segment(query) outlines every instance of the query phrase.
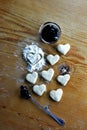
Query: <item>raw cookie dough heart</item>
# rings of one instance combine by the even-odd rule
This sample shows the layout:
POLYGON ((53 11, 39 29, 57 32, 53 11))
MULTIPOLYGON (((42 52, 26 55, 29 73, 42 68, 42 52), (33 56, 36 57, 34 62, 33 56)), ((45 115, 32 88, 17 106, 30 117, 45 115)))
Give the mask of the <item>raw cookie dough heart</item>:
POLYGON ((36 72, 32 72, 34 73, 30 73, 26 75, 26 80, 31 83, 34 84, 36 83, 38 77, 38 73, 36 72))
POLYGON ((38 55, 30 53, 27 55, 27 57, 29 61, 32 65, 36 64, 41 58, 40 54, 36 54, 38 55))
POLYGON ((57 46, 57 50, 64 55, 66 55, 70 49, 70 43, 69 45, 68 43, 64 45, 60 44, 57 46))
POLYGON ((61 89, 56 89, 58 90, 54 90, 50 91, 50 97, 55 101, 59 102, 61 99, 63 94, 63 90, 61 89))
POLYGON ((60 83, 64 86, 67 84, 70 79, 70 75, 68 74, 64 74, 66 75, 60 75, 57 77, 57 81, 60 83))
POLYGON ((60 58, 59 55, 55 54, 57 55, 54 56, 50 54, 47 56, 47 58, 48 62, 52 65, 53 65, 58 62, 60 58))
POLYGON ((45 70, 41 72, 41 75, 45 80, 50 81, 51 81, 52 78, 54 74, 54 70, 51 68, 46 71, 47 70, 45 70))
POLYGON ((40 84, 42 85, 37 85, 33 86, 33 90, 37 95, 42 96, 42 95, 46 90, 46 85, 44 84, 40 84))

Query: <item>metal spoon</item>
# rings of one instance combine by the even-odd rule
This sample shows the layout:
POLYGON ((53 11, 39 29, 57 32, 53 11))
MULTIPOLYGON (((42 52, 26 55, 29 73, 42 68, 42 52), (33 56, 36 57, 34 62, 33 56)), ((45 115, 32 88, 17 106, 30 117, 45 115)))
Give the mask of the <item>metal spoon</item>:
POLYGON ((45 112, 58 123, 63 126, 65 124, 64 120, 61 119, 55 115, 49 110, 48 106, 43 107, 43 106, 38 103, 31 95, 29 91, 26 86, 21 86, 20 90, 20 94, 22 98, 28 99, 32 99, 30 100, 35 104, 41 109, 45 112))

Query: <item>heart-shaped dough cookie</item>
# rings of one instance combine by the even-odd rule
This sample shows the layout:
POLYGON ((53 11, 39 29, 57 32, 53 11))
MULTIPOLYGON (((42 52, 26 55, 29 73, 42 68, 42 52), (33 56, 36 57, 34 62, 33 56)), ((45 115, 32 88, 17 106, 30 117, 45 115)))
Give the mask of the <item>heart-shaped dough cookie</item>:
POLYGON ((51 81, 52 78, 54 74, 54 70, 51 68, 46 71, 47 70, 45 70, 41 72, 41 75, 45 80, 50 81, 51 81))
POLYGON ((59 102, 61 99, 63 94, 63 90, 61 89, 56 89, 58 90, 54 90, 50 91, 50 97, 55 101, 59 102))
POLYGON ((31 53, 29 53, 28 55, 27 53, 27 58, 31 65, 32 64, 33 65, 37 63, 41 58, 40 54, 36 55, 36 52, 35 54, 31 53))
POLYGON ((36 83, 38 77, 38 73, 36 72, 32 72, 34 73, 30 73, 26 75, 26 80, 31 83, 34 84, 36 83))
POLYGON ((46 85, 44 84, 40 84, 42 85, 37 85, 33 86, 33 90, 37 95, 42 96, 42 95, 46 90, 46 85))
POLYGON ((70 44, 66 43, 68 44, 61 45, 63 44, 59 44, 57 47, 57 50, 64 55, 66 55, 70 49, 70 44))
POLYGON ((48 62, 52 65, 56 64, 59 60, 60 59, 59 55, 55 54, 57 55, 54 56, 50 54, 47 56, 47 58, 48 62))
POLYGON ((67 84, 70 79, 70 75, 68 74, 64 74, 66 75, 60 75, 57 77, 57 81, 64 86, 67 84))

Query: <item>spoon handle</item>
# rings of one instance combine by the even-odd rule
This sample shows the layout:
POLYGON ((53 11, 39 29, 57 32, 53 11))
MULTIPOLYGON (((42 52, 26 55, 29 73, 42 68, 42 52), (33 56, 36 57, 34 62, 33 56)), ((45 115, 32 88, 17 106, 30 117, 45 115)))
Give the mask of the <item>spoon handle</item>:
POLYGON ((35 104, 45 112, 58 123, 63 126, 65 123, 64 121, 55 115, 50 111, 48 107, 44 107, 38 103, 35 99, 31 97, 32 102, 35 104))
POLYGON ((62 121, 62 119, 58 117, 49 110, 47 113, 52 117, 50 118, 52 118, 58 123, 63 126, 65 123, 63 119, 62 121))

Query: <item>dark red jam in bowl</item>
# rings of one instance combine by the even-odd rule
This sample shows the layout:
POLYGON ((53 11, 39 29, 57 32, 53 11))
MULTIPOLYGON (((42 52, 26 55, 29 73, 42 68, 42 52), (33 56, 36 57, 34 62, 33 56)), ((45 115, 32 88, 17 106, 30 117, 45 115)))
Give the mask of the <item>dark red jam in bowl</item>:
POLYGON ((52 44, 58 41, 60 37, 61 33, 61 29, 60 26, 53 22, 47 22, 41 25, 39 30, 40 38, 44 43, 52 44))

